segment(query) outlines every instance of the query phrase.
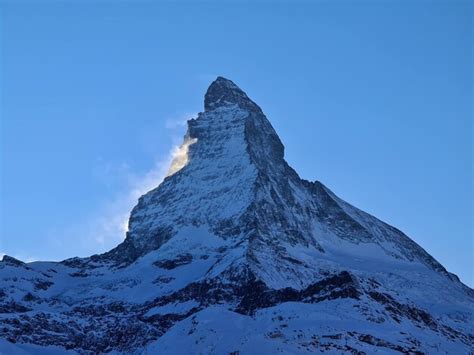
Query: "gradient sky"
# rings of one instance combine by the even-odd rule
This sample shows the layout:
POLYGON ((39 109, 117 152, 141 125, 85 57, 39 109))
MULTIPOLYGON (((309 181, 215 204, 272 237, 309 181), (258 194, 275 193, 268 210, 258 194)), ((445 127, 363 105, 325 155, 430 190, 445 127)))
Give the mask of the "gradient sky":
POLYGON ((286 158, 303 178, 322 181, 342 198, 404 231, 465 283, 474 286, 472 99, 472 3, 465 1, 411 1, 282 3, 271 5, 267 2, 233 4, 125 3, 78 1, 66 5, 59 1, 47 3, 3 2, 1 6, 1 110, 1 210, 0 251, 26 260, 56 260, 106 251, 124 239, 123 224, 138 195, 158 184, 174 146, 180 143, 185 130, 184 121, 203 109, 203 96, 209 83, 219 74, 233 80, 262 107, 286 146, 286 158))

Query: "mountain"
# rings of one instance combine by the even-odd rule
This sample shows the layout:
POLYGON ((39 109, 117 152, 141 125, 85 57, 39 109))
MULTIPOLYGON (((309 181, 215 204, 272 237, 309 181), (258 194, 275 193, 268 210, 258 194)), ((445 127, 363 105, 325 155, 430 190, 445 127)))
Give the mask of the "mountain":
POLYGON ((320 182, 301 179, 284 159, 284 146, 260 107, 230 80, 218 76, 205 93, 204 112, 189 121, 181 152, 172 164, 168 175, 160 185, 140 198, 130 215, 128 231, 124 242, 107 253, 57 262, 24 263, 6 255, 0 263, 0 354, 75 353, 245 354, 282 353, 301 354, 319 352, 348 353, 465 354, 474 352, 474 292, 401 231, 354 207, 337 196, 320 182))

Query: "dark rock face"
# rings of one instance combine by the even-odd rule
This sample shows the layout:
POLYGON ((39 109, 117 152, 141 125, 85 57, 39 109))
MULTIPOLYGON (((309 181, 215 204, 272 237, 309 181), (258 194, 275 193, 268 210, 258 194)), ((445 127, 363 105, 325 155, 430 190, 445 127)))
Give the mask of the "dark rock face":
POLYGON ((209 111, 228 104, 235 104, 250 111, 261 113, 260 107, 256 104, 236 85, 231 81, 222 77, 218 77, 209 87, 205 95, 204 104, 205 111, 209 111))
POLYGON ((17 266, 24 266, 25 264, 25 263, 10 256, 6 255, 4 255, 2 259, 2 262, 8 265, 17 266))
POLYGON ((181 353, 206 353, 211 348, 216 353, 239 353, 244 343, 254 341, 241 353, 256 352, 259 346, 272 352, 343 352, 357 354, 392 351, 409 354, 422 353, 469 353, 474 341, 474 293, 419 246, 399 230, 348 204, 321 183, 303 180, 285 161, 283 144, 259 106, 230 80, 219 77, 210 86, 205 96, 205 111, 189 121, 183 145, 186 161, 157 187, 141 197, 131 213, 125 240, 109 252, 85 258, 71 258, 58 263, 37 262, 27 264, 6 255, 0 263, 0 353, 3 339, 11 343, 57 346, 84 354, 115 353, 175 353, 165 346, 171 341, 173 351, 191 338, 181 353), (233 325, 231 337, 240 340, 221 351, 217 339, 233 325), (209 324, 220 320, 223 311, 230 321, 213 330, 209 324), (246 326, 254 327, 252 333, 245 333, 246 326))
POLYGON ((168 270, 174 269, 177 267, 191 263, 192 259, 192 255, 190 254, 180 254, 182 255, 178 255, 176 259, 170 260, 161 260, 154 262, 154 265, 168 270))
POLYGON ((299 291, 292 288, 286 288, 278 290, 269 289, 262 281, 255 281, 247 286, 242 294, 239 295, 240 302, 236 309, 237 312, 245 314, 254 314, 257 309, 272 307, 285 302, 297 302, 314 303, 341 298, 348 298, 359 299, 360 293, 351 275, 346 270, 339 274, 329 277, 308 286, 306 289, 299 291))

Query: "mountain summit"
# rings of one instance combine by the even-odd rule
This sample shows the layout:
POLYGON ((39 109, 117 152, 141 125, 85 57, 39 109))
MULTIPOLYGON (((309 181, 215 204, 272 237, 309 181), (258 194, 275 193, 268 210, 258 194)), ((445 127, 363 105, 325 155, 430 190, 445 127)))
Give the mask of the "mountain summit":
POLYGON ((204 111, 189 121, 182 148, 183 156, 172 164, 169 174, 160 185, 140 198, 130 215, 129 230, 123 243, 105 254, 69 259, 59 263, 45 262, 25 263, 6 256, 0 264, 1 292, 0 334, 7 342, 0 343, 9 352, 42 348, 62 352, 100 353, 105 352, 125 353, 149 351, 174 354, 203 353, 301 353, 326 351, 356 353, 381 351, 407 353, 469 353, 474 340, 473 292, 404 233, 345 202, 321 183, 303 180, 284 160, 284 146, 262 110, 232 81, 218 76, 205 93, 204 111))
POLYGON ((243 108, 260 111, 262 110, 236 85, 232 81, 219 76, 209 87, 205 95, 204 103, 205 111, 210 111, 220 106, 236 104, 243 108))

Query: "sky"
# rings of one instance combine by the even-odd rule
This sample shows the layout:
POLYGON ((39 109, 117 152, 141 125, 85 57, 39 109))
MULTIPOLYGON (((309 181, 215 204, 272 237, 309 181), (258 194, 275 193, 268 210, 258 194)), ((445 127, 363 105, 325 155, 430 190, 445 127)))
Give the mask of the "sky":
POLYGON ((4 1, 0 6, 1 189, 0 252, 25 260, 57 260, 107 251, 123 240, 127 216, 139 196, 160 183, 185 132, 185 121, 203 110, 203 96, 210 82, 220 75, 232 80, 260 105, 284 142, 286 159, 304 179, 319 180, 345 200, 404 231, 465 283, 474 287, 473 194, 472 3, 465 1, 385 1, 245 2, 122 2, 96 1, 48 2, 4 1))

